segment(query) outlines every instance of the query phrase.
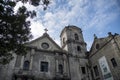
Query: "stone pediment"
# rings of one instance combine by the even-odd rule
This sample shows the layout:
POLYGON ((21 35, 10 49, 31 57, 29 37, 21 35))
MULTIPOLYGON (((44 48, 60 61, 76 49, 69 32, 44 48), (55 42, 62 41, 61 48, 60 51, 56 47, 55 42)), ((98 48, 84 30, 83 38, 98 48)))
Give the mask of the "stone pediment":
POLYGON ((93 53, 100 49, 101 47, 107 43, 109 39, 107 38, 109 37, 104 37, 106 38, 100 38, 94 39, 92 46, 90 50, 90 53, 93 53))
POLYGON ((56 42, 46 33, 45 32, 42 36, 34 40, 29 42, 26 44, 27 46, 36 48, 42 50, 55 51, 61 51, 62 50, 58 44, 56 44, 56 42))

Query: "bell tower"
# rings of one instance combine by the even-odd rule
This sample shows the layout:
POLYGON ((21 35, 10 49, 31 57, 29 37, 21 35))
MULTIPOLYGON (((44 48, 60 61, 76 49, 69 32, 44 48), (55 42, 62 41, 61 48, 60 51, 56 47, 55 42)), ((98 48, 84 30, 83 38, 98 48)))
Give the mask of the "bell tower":
POLYGON ((81 29, 75 26, 71 25, 67 26, 62 30, 61 36, 60 34, 62 48, 67 51, 70 53, 68 54, 74 55, 78 55, 82 57, 86 56, 85 55, 86 50, 87 51, 86 47, 86 43, 84 41, 82 31, 81 29))
POLYGON ((71 80, 81 80, 85 78, 86 78, 85 80, 87 80, 87 77, 86 79, 87 73, 87 69, 86 65, 88 62, 88 60, 84 57, 86 57, 85 55, 86 51, 87 53, 86 44, 83 38, 82 30, 79 28, 75 26, 71 25, 67 26, 62 30, 60 37, 61 39, 61 43, 63 50, 65 50, 68 52, 67 56, 68 54, 69 65, 68 65, 70 69, 70 76, 71 80))

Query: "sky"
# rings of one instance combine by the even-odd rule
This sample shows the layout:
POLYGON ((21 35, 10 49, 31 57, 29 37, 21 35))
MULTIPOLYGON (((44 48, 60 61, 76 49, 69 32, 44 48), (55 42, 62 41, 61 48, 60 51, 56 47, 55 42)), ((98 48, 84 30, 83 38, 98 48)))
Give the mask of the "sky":
MULTIPOLYGON (((29 10, 34 10, 38 13, 37 14, 36 18, 32 19, 30 19, 31 23, 31 30, 33 37, 33 39, 35 39, 41 36, 45 32, 44 29, 46 28, 48 29, 48 33, 57 44, 60 45, 60 34, 62 30, 65 26, 72 25, 74 25, 82 29, 85 42, 87 43, 87 49, 89 50, 91 46, 92 42, 93 44, 94 36, 92 35, 96 34, 98 38, 100 38, 108 36, 108 32, 116 33, 120 34, 120 0, 50 0, 50 4, 47 9, 47 10, 44 11, 43 8, 43 6, 33 7, 32 5, 26 4, 26 6, 28 9, 29 10)), ((23 5, 19 2, 15 8, 16 10, 19 6, 23 5)))

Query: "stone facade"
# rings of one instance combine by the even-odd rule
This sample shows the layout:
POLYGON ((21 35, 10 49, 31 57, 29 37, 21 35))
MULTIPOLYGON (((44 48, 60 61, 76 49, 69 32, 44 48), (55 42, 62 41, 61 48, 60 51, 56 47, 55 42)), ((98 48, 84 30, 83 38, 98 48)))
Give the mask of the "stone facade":
POLYGON ((83 37, 82 30, 79 28, 75 26, 73 26, 69 25, 71 26, 66 26, 62 31, 60 36, 61 42, 61 47, 58 46, 54 41, 46 32, 40 37, 39 38, 25 44, 28 48, 28 52, 27 54, 23 56, 17 55, 14 54, 13 56, 15 57, 9 64, 5 65, 0 65, 0 80, 108 80, 110 77, 111 79, 109 80, 120 80, 119 73, 120 75, 120 35, 117 34, 113 35, 110 33, 109 32, 109 36, 104 38, 97 38, 95 35, 95 38, 91 48, 89 52, 87 51, 86 46, 87 46, 85 42, 83 37), (105 65, 107 65, 107 67, 101 66, 101 61, 104 61, 105 65), (102 72, 107 69, 106 73, 102 72))
POLYGON ((93 44, 89 53, 90 53, 89 57, 89 61, 91 69, 92 73, 93 72, 92 76, 92 80, 120 80, 119 73, 120 75, 120 35, 116 34, 112 35, 113 34, 109 33, 109 36, 104 38, 99 38, 95 37, 93 44), (101 60, 104 56, 106 60, 103 62, 106 62, 105 65, 107 64, 108 66, 108 70, 109 70, 107 74, 107 70, 106 68, 106 72, 101 70, 105 68, 103 63, 103 65, 102 65, 103 67, 101 67, 100 62, 100 58, 101 60), (95 66, 97 66, 98 72, 98 73, 96 76, 95 71, 95 66))
POLYGON ((62 32, 60 36, 61 37, 61 41, 62 49, 67 51, 68 53, 69 66, 70 70, 70 76, 71 80, 89 80, 90 76, 89 78, 90 74, 89 76, 89 70, 87 66, 88 62, 88 59, 86 59, 86 55, 85 54, 87 51, 86 47, 86 43, 84 42, 83 35, 81 29, 75 26, 67 26, 69 27, 65 27, 62 32))

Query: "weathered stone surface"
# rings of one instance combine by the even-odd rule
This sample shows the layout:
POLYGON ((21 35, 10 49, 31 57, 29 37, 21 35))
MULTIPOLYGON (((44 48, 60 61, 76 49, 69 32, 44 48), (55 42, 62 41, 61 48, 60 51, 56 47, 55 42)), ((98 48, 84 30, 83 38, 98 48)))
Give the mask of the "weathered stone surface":
POLYGON ((94 41, 91 48, 89 52, 88 52, 86 48, 86 44, 83 38, 83 35, 81 29, 75 26, 69 25, 70 26, 66 26, 62 31, 60 36, 61 42, 61 46, 63 47, 59 47, 50 36, 46 33, 45 33, 40 37, 39 38, 28 43, 25 45, 29 47, 28 52, 25 56, 22 56, 14 55, 15 58, 8 64, 6 65, 0 65, 0 80, 102 80, 104 79, 103 74, 100 67, 99 60, 101 57, 105 56, 107 62, 111 72, 112 76, 114 80, 120 80, 119 73, 120 75, 120 35, 117 34, 113 35, 110 33, 109 32, 109 36, 104 38, 94 38, 94 41), (99 75, 95 77, 94 66, 97 66, 98 68, 99 75), (117 64, 118 65, 114 67, 111 61, 112 58, 114 58, 117 64))

